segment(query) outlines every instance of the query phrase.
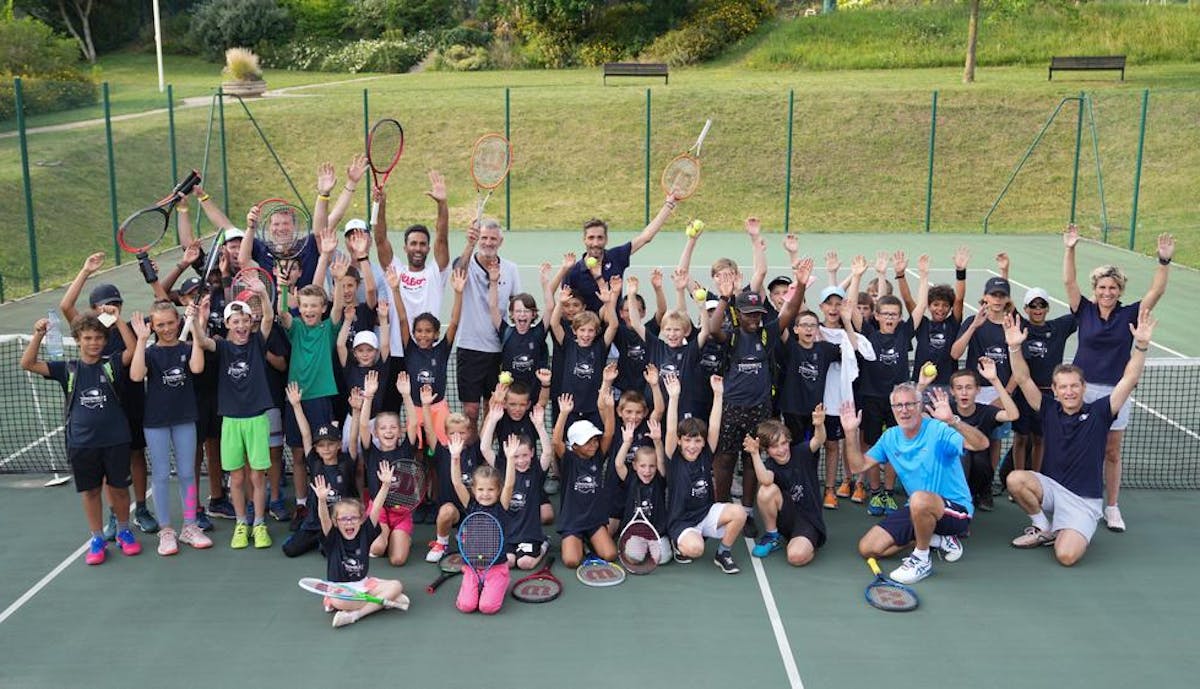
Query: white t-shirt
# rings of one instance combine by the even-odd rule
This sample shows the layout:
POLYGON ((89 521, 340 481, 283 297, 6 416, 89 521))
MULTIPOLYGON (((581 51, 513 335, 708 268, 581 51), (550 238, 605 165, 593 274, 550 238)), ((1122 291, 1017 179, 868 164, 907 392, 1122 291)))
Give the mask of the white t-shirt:
MULTIPOLYGON (((441 309, 450 271, 450 266, 440 270, 435 260, 427 260, 425 267, 422 271, 411 271, 408 265, 407 257, 395 256, 391 265, 400 277, 400 293, 403 300, 410 330, 415 318, 422 313, 430 313, 441 319, 441 309)), ((391 356, 403 356, 403 347, 395 304, 389 299, 390 352, 391 356)), ((382 286, 381 294, 390 292, 383 269, 376 265, 374 269, 377 285, 382 286)))
MULTIPOLYGON (((483 352, 501 352, 501 344, 497 330, 493 327, 488 303, 489 275, 472 254, 467 271, 467 281, 464 289, 462 311, 455 343, 459 348, 483 352)), ((521 292, 519 269, 513 261, 501 257, 498 290, 498 304, 503 314, 512 296, 521 292)))

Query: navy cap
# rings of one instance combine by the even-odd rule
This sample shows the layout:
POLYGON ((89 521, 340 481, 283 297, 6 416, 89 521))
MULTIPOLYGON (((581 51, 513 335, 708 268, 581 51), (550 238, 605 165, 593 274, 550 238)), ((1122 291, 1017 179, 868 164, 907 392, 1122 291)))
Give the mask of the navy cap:
POLYGON ((765 313, 766 310, 762 296, 755 292, 746 291, 738 294, 735 304, 737 310, 744 313, 765 313))
POLYGON ((992 277, 985 283, 984 294, 991 294, 996 292, 1000 292, 1007 296, 1011 295, 1011 290, 1009 282, 1005 279, 1000 277, 992 277))
POLYGON ((93 288, 89 295, 89 302, 91 306, 96 307, 108 304, 123 304, 123 298, 119 290, 115 285, 108 283, 102 283, 93 288))

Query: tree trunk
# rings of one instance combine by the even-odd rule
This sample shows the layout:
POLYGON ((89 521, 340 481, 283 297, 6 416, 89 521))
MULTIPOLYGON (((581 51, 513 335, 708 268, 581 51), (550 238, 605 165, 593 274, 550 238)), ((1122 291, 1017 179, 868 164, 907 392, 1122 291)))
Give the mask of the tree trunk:
POLYGON ((93 65, 96 61, 96 52, 91 34, 89 17, 92 9, 93 0, 87 0, 83 7, 78 0, 72 0, 71 5, 80 22, 80 29, 77 30, 68 13, 66 7, 65 0, 58 0, 57 4, 64 23, 68 31, 77 42, 85 59, 93 65))
POLYGON ((969 22, 968 26, 967 49, 963 78, 963 83, 973 83, 975 79, 976 55, 980 0, 970 0, 969 22))

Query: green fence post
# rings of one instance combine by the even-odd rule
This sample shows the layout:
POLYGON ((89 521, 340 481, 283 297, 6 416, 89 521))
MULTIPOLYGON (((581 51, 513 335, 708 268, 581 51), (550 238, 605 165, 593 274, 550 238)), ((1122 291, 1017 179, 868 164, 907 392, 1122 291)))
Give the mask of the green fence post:
MULTIPOLYGON (((363 119, 364 147, 364 151, 368 150, 370 131, 369 108, 369 89, 364 87, 362 97, 363 119)), ((372 184, 364 184, 364 193, 368 219, 370 216, 372 205, 372 184)))
POLYGON ((32 284, 34 293, 40 291, 40 283, 33 203, 31 179, 29 168, 26 131, 25 124, 22 82, 21 78, 17 77, 14 80, 14 96, 23 184, 28 247, 29 247, 32 284))
POLYGON ((1076 223, 1076 212, 1077 192, 1080 160, 1082 131, 1084 114, 1084 105, 1085 93, 1081 92, 1078 98, 1079 106, 1077 117, 1077 123, 1073 166, 1071 200, 1070 211, 1070 224, 1076 223))
POLYGON ((644 165, 645 169, 644 182, 644 224, 648 225, 650 218, 650 194, 651 172, 651 126, 652 118, 651 111, 652 107, 651 94, 651 89, 647 87, 646 92, 645 119, 645 140, 644 165))
POLYGON ((930 127, 928 159, 927 189, 926 198, 925 221, 924 229, 927 234, 931 231, 931 213, 933 193, 935 150, 937 122, 938 99, 939 95, 936 89, 932 95, 930 127))
POLYGON ((228 173, 226 139, 225 118, 224 114, 223 89, 219 87, 217 93, 219 116, 219 135, 222 177, 223 199, 223 207, 225 215, 229 217, 229 211, 230 193, 228 181, 228 173))
POLYGON ((793 133, 794 123, 794 89, 790 89, 788 99, 788 110, 786 158, 785 187, 785 208, 783 228, 785 234, 790 233, 790 199, 792 184, 793 133))
MULTIPOLYGON (((505 178, 505 227, 510 230, 513 229, 511 218, 511 168, 509 173, 505 178)), ((505 139, 509 141, 511 151, 511 129, 510 90, 507 86, 505 89, 504 108, 505 122, 505 139)))
POLYGON ((1144 142, 1148 109, 1149 89, 1144 89, 1143 94, 1139 129, 1137 153, 1133 191, 1128 248, 1132 251, 1135 247, 1136 231, 1136 226, 1140 188, 1140 181, 1143 164, 1144 142))
MULTIPOLYGON (((170 155, 171 180, 178 180, 176 137, 173 101, 173 86, 169 83, 166 87, 168 118, 168 131, 170 155)), ((175 235, 177 246, 180 242, 178 220, 178 216, 176 216, 175 231, 175 235)))
POLYGON ((117 235, 119 224, 117 204, 117 193, 116 184, 115 161, 112 132, 109 86, 108 82, 103 82, 102 87, 103 109, 105 125, 108 172, 111 222, 114 258, 117 265, 121 265, 122 255, 117 239, 117 235))

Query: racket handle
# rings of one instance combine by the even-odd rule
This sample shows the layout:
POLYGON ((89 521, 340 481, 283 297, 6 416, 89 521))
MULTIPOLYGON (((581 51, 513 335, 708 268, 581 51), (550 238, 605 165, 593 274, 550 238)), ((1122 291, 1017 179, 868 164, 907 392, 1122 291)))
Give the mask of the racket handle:
POLYGON ((868 558, 867 563, 869 567, 872 571, 877 576, 881 574, 881 570, 875 558, 868 558))
POLYGON ((379 204, 373 201, 372 200, 371 206, 370 225, 373 231, 375 229, 378 220, 379 204))
POLYGON ((712 124, 712 120, 708 118, 696 142, 696 153, 699 154, 700 150, 712 124))
POLYGON ((148 253, 143 251, 136 254, 140 270, 147 284, 152 284, 158 281, 158 275, 153 265, 150 260, 148 253))
POLYGON ((181 335, 181 341, 185 342, 189 341, 193 323, 193 318, 189 315, 185 320, 182 334, 181 335))

